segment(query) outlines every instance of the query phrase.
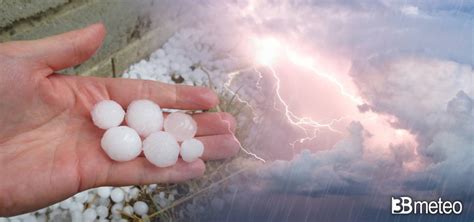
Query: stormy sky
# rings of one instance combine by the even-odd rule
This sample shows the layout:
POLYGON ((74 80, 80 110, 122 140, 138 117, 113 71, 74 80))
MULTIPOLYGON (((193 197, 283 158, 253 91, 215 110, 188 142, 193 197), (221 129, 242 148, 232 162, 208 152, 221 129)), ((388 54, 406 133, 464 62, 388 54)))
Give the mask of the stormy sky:
POLYGON ((404 1, 400 0, 336 0, 292 0, 209 2, 205 4, 204 16, 211 20, 217 16, 221 23, 233 24, 225 27, 235 33, 232 37, 250 35, 276 37, 290 47, 314 58, 319 69, 336 77, 348 91, 362 98, 363 104, 353 104, 323 78, 316 78, 313 73, 281 60, 272 65, 275 76, 268 75, 269 69, 261 68, 270 90, 260 94, 273 101, 276 77, 281 81, 281 96, 294 113, 325 122, 342 116, 334 125, 336 132, 326 129, 317 132, 315 138, 300 142, 290 151, 288 143, 309 136, 298 129, 288 130, 282 104, 270 103, 272 110, 266 110, 263 130, 258 131, 260 154, 270 160, 257 170, 251 181, 235 186, 234 192, 225 195, 232 203, 216 215, 229 221, 313 221, 319 219, 323 221, 366 221, 374 218, 378 221, 462 221, 473 218, 474 182, 474 129, 473 34, 472 17, 474 13, 474 3, 463 0, 404 1), (390 215, 390 196, 408 195, 422 199, 444 199, 461 200, 464 204, 464 214, 456 217, 396 217, 390 215))

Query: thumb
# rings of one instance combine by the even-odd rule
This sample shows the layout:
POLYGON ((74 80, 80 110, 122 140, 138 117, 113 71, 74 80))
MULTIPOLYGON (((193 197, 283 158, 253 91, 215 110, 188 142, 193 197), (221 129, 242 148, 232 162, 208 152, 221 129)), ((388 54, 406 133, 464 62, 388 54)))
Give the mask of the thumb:
POLYGON ((80 64, 90 58, 102 44, 106 32, 103 24, 99 23, 80 29, 34 41, 27 41, 24 46, 28 49, 29 53, 28 57, 42 66, 46 66, 56 71, 80 64))

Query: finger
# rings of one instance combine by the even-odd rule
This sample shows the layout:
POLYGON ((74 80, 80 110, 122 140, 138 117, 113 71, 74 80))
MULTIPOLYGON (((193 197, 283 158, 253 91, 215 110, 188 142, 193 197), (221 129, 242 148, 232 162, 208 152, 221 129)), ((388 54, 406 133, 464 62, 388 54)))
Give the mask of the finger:
POLYGON ((49 77, 52 82, 61 86, 66 85, 73 90, 76 100, 82 104, 88 111, 98 102, 102 100, 110 99, 115 101, 125 108, 134 100, 143 99, 149 99, 159 104, 161 108, 166 108, 190 110, 205 110, 215 107, 219 101, 217 95, 210 89, 203 87, 195 87, 191 86, 167 84, 156 81, 115 78, 102 78, 94 77, 72 76, 56 74, 49 77))
POLYGON ((223 112, 207 112, 205 113, 193 114, 193 118, 196 122, 198 127, 197 131, 196 136, 204 136, 224 134, 232 134, 235 132, 236 124, 235 118, 231 114, 223 112))
POLYGON ((199 140, 204 144, 204 152, 202 156, 202 160, 212 160, 225 159, 233 156, 237 154, 240 148, 240 144, 236 138, 231 134, 226 134, 222 135, 218 135, 199 137, 195 138, 199 140))
POLYGON ((166 108, 192 110, 204 110, 212 108, 218 104, 219 100, 216 94, 211 90, 207 88, 182 85, 167 84, 155 81, 145 80, 140 80, 116 78, 96 78, 88 77, 93 81, 99 81, 105 86, 110 98, 125 107, 134 100, 141 99, 149 99, 159 104, 161 108, 166 108))
POLYGON ((31 60, 38 63, 42 66, 48 67, 55 71, 74 66, 80 64, 91 57, 100 46, 102 43, 106 33, 104 26, 101 24, 95 24, 85 28, 53 36, 38 40, 28 41, 24 41, 18 49, 31 60))
POLYGON ((125 162, 113 162, 106 173, 105 180, 97 184, 100 186, 116 186, 141 185, 159 183, 175 183, 180 182, 201 176, 204 174, 205 166, 203 161, 199 160, 191 163, 187 163, 180 159, 178 161, 175 165, 164 168, 156 167, 143 157, 139 157, 131 161, 125 162))
MULTIPOLYGON (((193 119, 197 122, 197 131, 196 136, 205 136, 225 134, 232 134, 235 132, 236 124, 235 118, 231 114, 223 112, 206 112, 202 113, 192 114, 193 119)), ((170 113, 165 113, 164 115, 166 119, 166 116, 170 113)))

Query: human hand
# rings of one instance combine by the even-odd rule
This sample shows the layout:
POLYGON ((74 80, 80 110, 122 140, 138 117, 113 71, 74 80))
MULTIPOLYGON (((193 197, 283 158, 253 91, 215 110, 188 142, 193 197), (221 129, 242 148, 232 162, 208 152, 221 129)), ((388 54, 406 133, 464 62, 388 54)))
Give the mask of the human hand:
MULTIPOLYGON (((151 164, 142 156, 128 162, 116 162, 108 158, 99 145, 103 132, 92 124, 90 110, 96 102, 106 99, 113 99, 125 107, 134 99, 151 99, 164 108, 171 108, 191 110, 212 108, 218 104, 218 97, 210 90, 203 87, 178 86, 151 81, 71 76, 55 74, 55 71, 80 64, 92 56, 100 46, 105 36, 105 29, 100 23, 83 29, 35 41, 0 43, 0 216, 8 216, 27 212, 47 206, 87 189, 100 186, 119 186, 158 183, 178 182, 197 177, 203 174, 205 166, 202 160, 187 164, 181 160, 174 166, 166 168, 158 168, 151 164)), ((232 116, 226 113, 203 113, 192 116, 198 124, 197 138, 205 144, 203 160, 227 158, 237 153, 240 146, 233 134, 235 122, 232 116)))

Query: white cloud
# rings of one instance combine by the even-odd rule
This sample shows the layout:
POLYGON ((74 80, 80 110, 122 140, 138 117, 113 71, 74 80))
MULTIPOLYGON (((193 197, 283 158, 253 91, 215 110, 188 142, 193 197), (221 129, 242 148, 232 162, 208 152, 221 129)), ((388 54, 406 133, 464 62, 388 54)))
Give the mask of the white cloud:
POLYGON ((463 91, 472 98, 474 91, 472 79, 473 77, 473 71, 471 65, 464 65, 451 61, 447 61, 436 59, 423 58, 412 56, 402 56, 395 58, 375 58, 368 61, 366 60, 356 63, 351 73, 360 89, 360 90, 369 101, 373 110, 394 115, 398 117, 402 126, 416 131, 432 129, 439 114, 445 111, 447 104, 459 91, 463 91))
POLYGON ((415 16, 419 15, 420 12, 419 11, 418 7, 410 5, 406 5, 400 8, 401 12, 407 15, 411 16, 415 16))

